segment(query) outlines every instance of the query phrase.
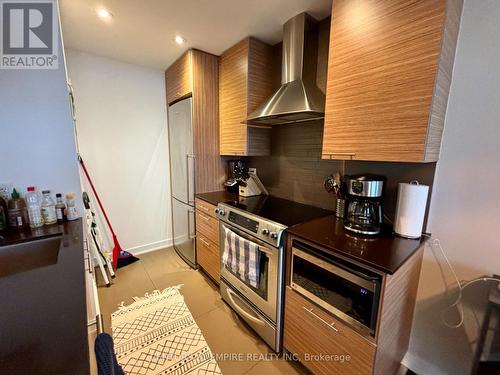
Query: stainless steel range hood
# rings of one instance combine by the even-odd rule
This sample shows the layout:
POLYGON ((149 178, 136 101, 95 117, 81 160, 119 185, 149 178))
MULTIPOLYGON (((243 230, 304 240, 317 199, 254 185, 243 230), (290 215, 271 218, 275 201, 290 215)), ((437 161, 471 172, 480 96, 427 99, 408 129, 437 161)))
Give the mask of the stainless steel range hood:
POLYGON ((317 52, 317 23, 312 17, 305 13, 301 13, 285 23, 284 28, 282 59, 281 87, 243 122, 250 125, 276 125, 315 120, 324 118, 325 97, 316 84, 317 52))

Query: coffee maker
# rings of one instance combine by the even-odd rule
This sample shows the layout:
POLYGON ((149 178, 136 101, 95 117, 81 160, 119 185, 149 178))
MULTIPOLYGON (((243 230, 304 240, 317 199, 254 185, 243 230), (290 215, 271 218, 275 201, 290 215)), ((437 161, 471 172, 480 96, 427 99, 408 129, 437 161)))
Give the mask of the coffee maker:
POLYGON ((347 182, 348 198, 348 207, 346 219, 343 225, 345 229, 358 234, 369 235, 375 235, 380 233, 383 219, 381 202, 382 202, 383 189, 385 180, 385 176, 365 174, 366 175, 353 175, 349 177, 347 182))
POLYGON ((237 193, 239 189, 239 182, 241 179, 248 178, 246 165, 245 161, 241 160, 229 160, 228 163, 228 180, 224 184, 228 192, 232 192, 237 193))

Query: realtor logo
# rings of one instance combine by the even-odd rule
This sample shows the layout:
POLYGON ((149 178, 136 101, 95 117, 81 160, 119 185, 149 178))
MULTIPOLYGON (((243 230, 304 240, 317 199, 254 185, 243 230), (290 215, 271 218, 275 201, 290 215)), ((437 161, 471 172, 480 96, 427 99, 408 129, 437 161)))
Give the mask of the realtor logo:
POLYGON ((34 0, 0 0, 0 69, 58 69, 58 20, 55 0, 38 1, 34 0))

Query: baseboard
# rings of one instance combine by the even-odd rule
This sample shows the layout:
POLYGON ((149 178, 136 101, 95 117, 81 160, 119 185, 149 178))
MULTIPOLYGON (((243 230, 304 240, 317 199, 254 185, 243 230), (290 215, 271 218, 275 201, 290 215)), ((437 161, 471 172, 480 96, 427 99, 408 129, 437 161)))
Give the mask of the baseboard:
POLYGON ((432 364, 423 359, 413 355, 407 352, 403 359, 401 363, 407 368, 417 374, 421 375, 425 374, 426 375, 447 375, 446 373, 432 364))
POLYGON ((133 247, 131 248, 126 249, 126 250, 134 255, 138 255, 158 250, 163 248, 170 247, 174 244, 173 243, 172 239, 166 239, 164 240, 158 241, 151 243, 133 247))

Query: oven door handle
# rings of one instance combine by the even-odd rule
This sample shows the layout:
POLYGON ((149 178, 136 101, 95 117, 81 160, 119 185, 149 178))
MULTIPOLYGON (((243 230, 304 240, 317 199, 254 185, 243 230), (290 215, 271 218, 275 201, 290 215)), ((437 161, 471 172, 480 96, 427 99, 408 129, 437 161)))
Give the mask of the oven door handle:
MULTIPOLYGON (((272 251, 267 248, 266 246, 272 246, 270 245, 264 245, 262 241, 257 241, 251 238, 250 239, 251 235, 246 234, 238 229, 235 228, 231 226, 226 225, 225 223, 221 223, 222 226, 233 232, 244 239, 251 242, 255 243, 258 247, 260 252, 264 253, 269 256, 273 255, 272 251)), ((220 233, 224 233, 223 229, 220 233)))
POLYGON ((233 296, 235 296, 239 298, 232 290, 228 288, 227 290, 229 299, 230 299, 232 306, 244 317, 248 319, 254 323, 263 326, 266 324, 263 321, 253 316, 244 310, 237 304, 233 298, 233 296))

